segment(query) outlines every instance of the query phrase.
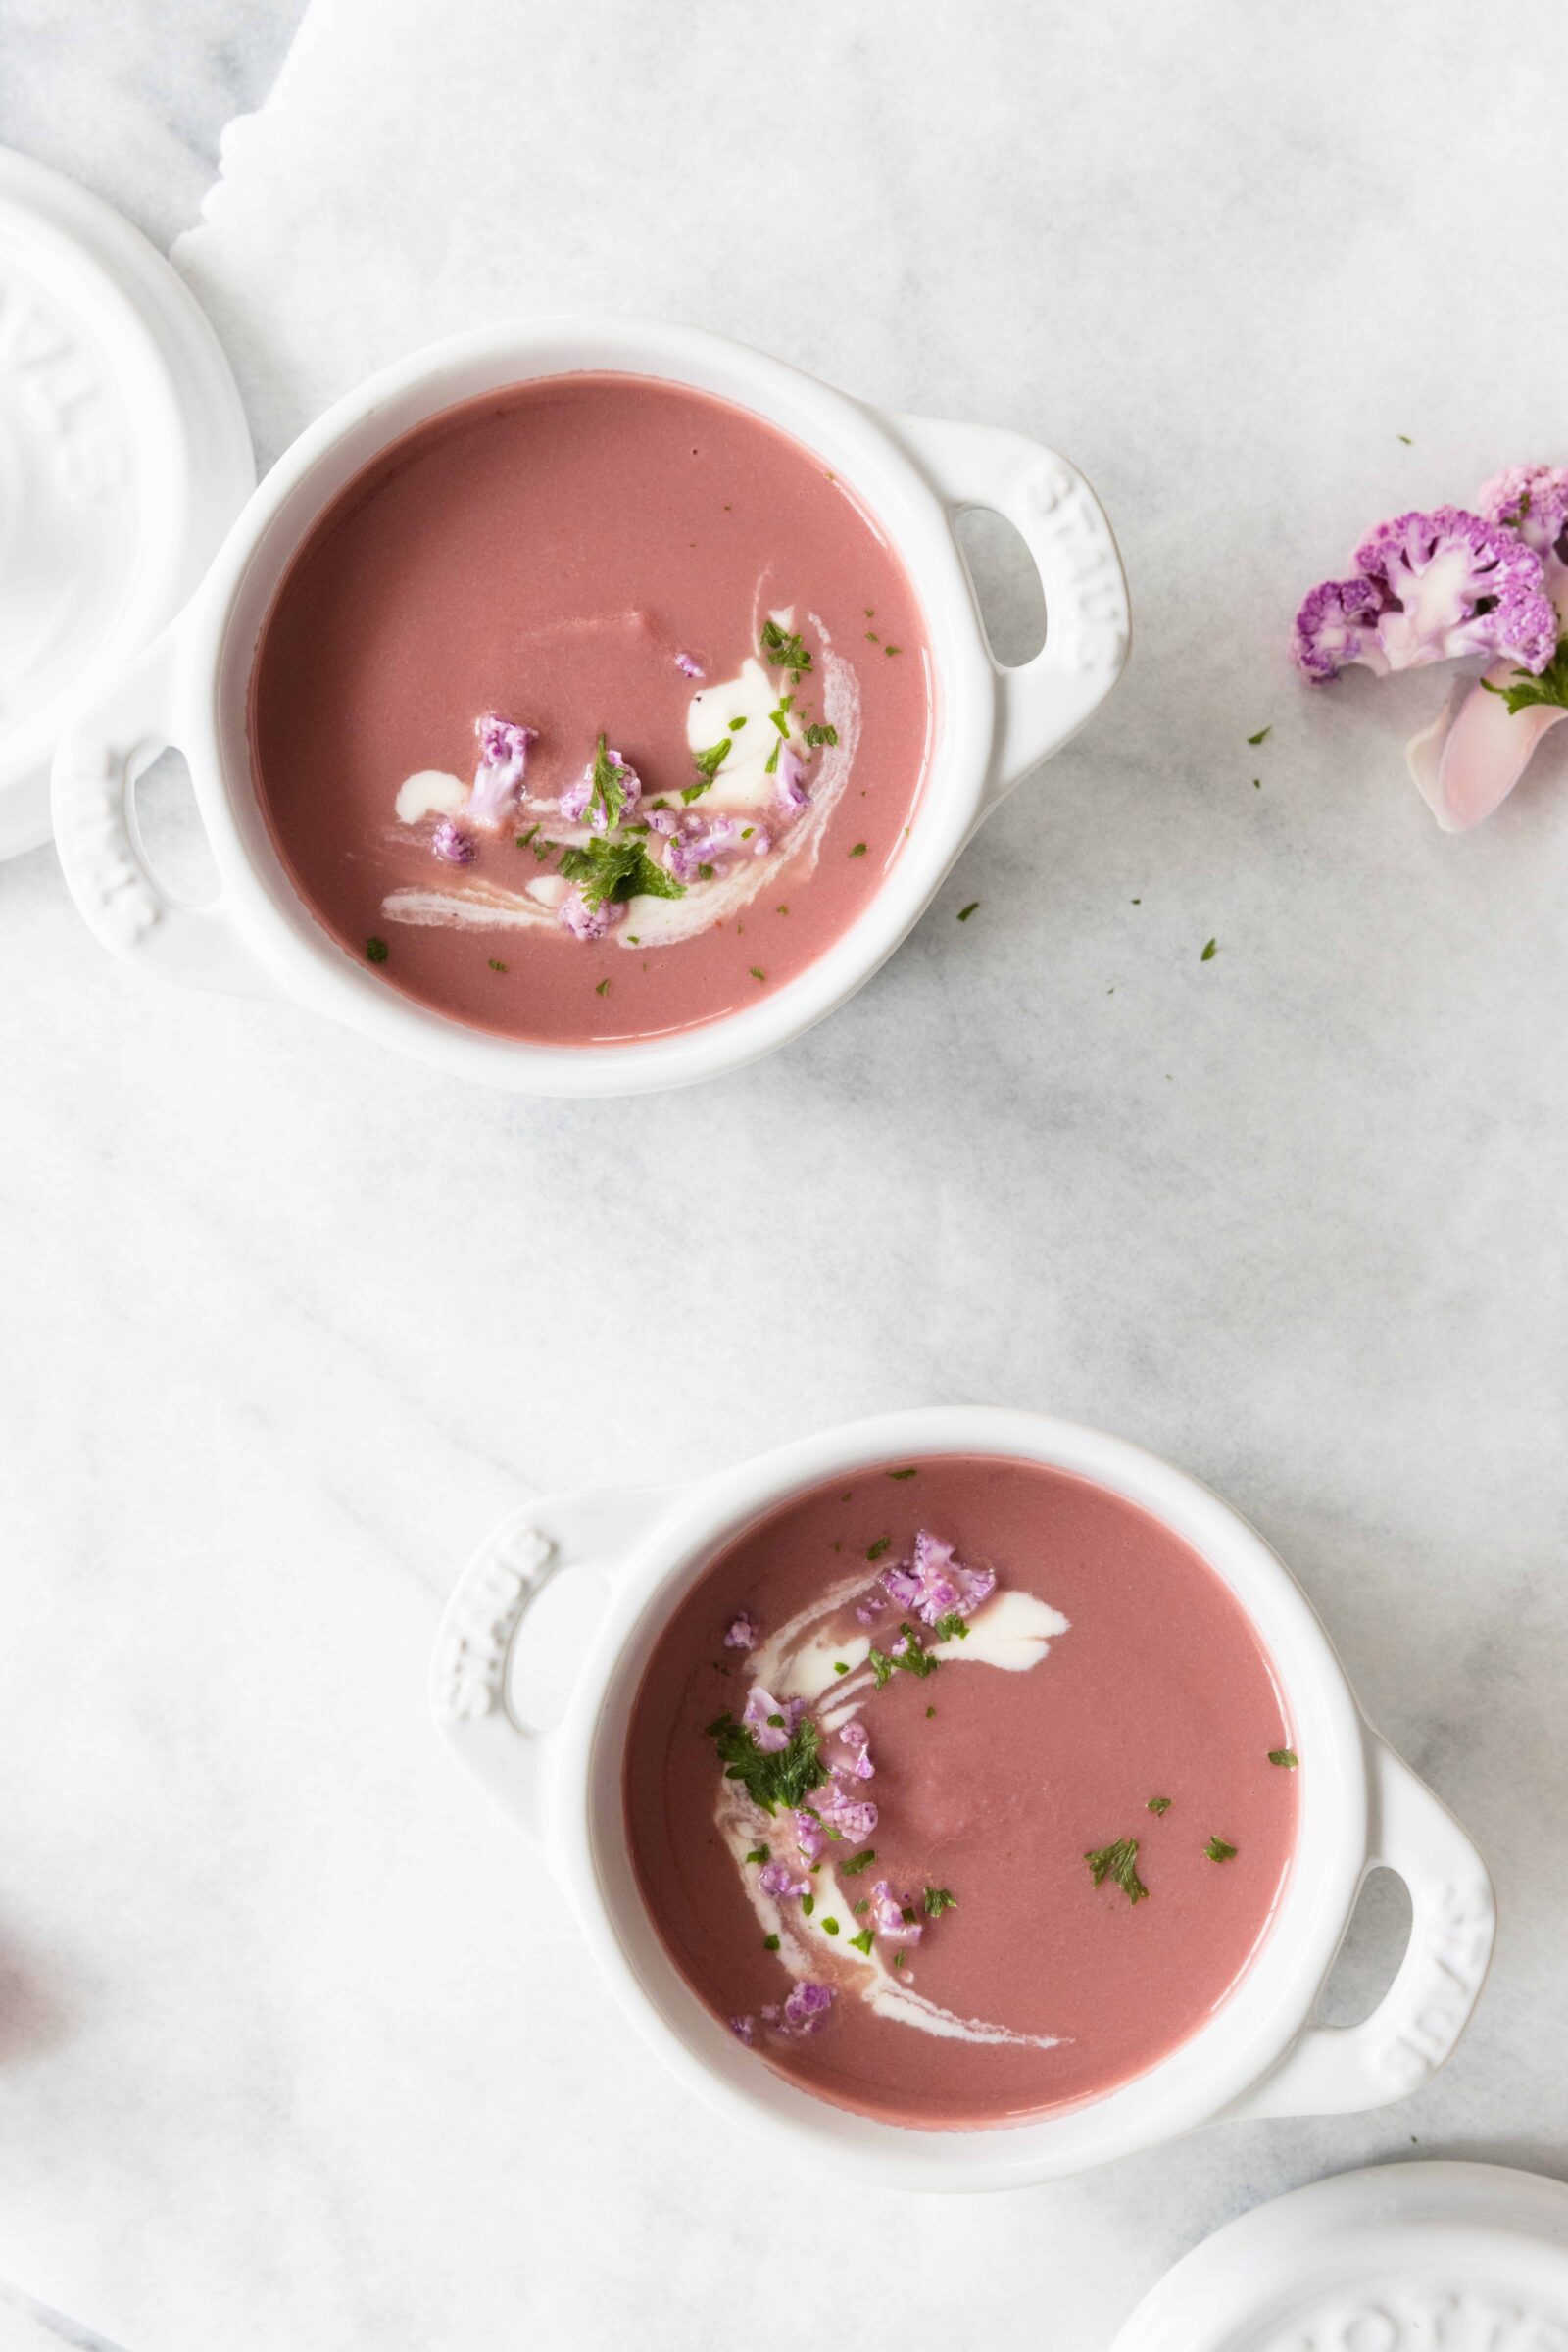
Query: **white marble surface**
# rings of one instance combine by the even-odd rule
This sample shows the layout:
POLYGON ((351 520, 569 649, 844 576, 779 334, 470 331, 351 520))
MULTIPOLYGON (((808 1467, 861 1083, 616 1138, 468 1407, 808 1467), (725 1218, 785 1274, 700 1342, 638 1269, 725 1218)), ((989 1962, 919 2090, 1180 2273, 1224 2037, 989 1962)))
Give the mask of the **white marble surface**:
MULTIPOLYGON (((892 2312, 908 2352, 967 2339, 1098 2352, 1152 2279, 1201 2232, 1276 2188, 1413 2146, 1562 2169, 1560 1708, 1568 1641, 1563 1556, 1568 766, 1558 737, 1481 835, 1442 840, 1402 779, 1397 746, 1439 696, 1431 679, 1306 693, 1281 653, 1293 601, 1378 513, 1465 494, 1507 459, 1568 455, 1568 326, 1544 292, 1568 27, 1553 0, 1515 0, 1505 61, 1469 4, 1263 11, 1244 0, 952 10, 847 0, 809 30, 739 9, 319 0, 273 106, 230 141, 225 189, 179 261, 226 336, 267 455, 367 366, 486 309, 622 302, 734 328, 873 399, 1037 430, 1086 466, 1122 531, 1140 632, 1132 671, 1103 720, 999 813, 898 960, 835 1021, 765 1065, 699 1093, 608 1106, 528 1105, 451 1086, 286 1010, 134 986, 76 925, 47 853, 0 871, 4 1083, 4 1837, 0 1840, 0 2275, 137 2352, 289 2352, 302 2342, 388 2352, 713 2352, 756 2330, 760 2217, 811 2188, 771 2181, 678 2096, 601 1999, 547 1879, 454 1775, 423 1721, 422 1673, 438 1605, 467 1548, 521 1485, 696 1472, 784 1433, 902 1400, 999 1397, 1102 1421, 1183 1461, 1254 1517, 1304 1580, 1373 1714, 1481 1839, 1503 1905, 1497 1967, 1471 2036, 1434 2085, 1381 2116, 1236 2129, 1052 2189, 969 2203, 823 2198, 821 2251, 855 2328, 892 2312), (665 1250, 683 1319, 628 1310, 602 1268, 665 1250), (743 1250, 681 1251, 725 1194, 747 1203, 743 1250)), ((10 11, 0 131, 89 176, 165 235, 179 225, 217 115, 260 90, 232 61, 274 49, 281 19, 220 9, 103 16, 103 40, 55 38, 55 10, 10 11)))

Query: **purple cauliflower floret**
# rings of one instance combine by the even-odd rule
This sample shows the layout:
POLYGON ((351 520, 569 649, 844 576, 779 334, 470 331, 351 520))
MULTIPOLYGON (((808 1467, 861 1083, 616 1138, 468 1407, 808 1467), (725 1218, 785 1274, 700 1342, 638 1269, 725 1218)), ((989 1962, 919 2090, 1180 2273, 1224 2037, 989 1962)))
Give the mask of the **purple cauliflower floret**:
POLYGON ((680 835, 669 839, 664 862, 674 878, 685 886, 705 878, 701 870, 706 865, 718 873, 740 845, 740 828, 730 817, 716 816, 710 819, 691 820, 680 835))
POLYGON ((559 909, 559 921, 578 941, 593 941, 603 938, 625 913, 624 905, 607 900, 591 907, 581 889, 573 887, 562 901, 559 909))
POLYGON ((804 1711, 804 1702, 798 1698, 782 1702, 776 1699, 759 1683, 753 1685, 743 1712, 742 1723, 752 1733, 757 1748, 763 1753, 778 1752, 788 1745, 804 1711))
POLYGON ((699 681, 704 679, 706 673, 690 655, 684 652, 677 652, 673 658, 676 667, 689 679, 699 681))
POLYGON ((870 1923, 879 1941, 910 1945, 920 1941, 923 1930, 917 1919, 906 1919, 905 1912, 913 1910, 913 1904, 895 1895, 888 1881, 884 1879, 876 1882, 870 1891, 870 1923))
POLYGON ((808 806, 810 798, 804 784, 804 764, 792 745, 786 744, 779 751, 775 784, 775 795, 781 808, 792 814, 808 806))
MULTIPOLYGON (((933 1627, 950 1614, 966 1616, 987 1599, 995 1589, 996 1576, 988 1570, 969 1570, 956 1559, 955 1547, 922 1529, 916 1533, 912 1561, 885 1571, 881 1583, 896 1605, 913 1611, 933 1627)), ((894 1654, 901 1654, 906 1642, 894 1644, 894 1654)))
POLYGON ((1511 528, 1542 560, 1549 587, 1568 569, 1568 469, 1539 465, 1510 466, 1487 481, 1477 494, 1477 509, 1489 520, 1511 528))
POLYGON ((742 2014, 731 2017, 728 2021, 730 2030, 741 2042, 750 2048, 755 2042, 755 2021, 750 2014, 742 2014))
POLYGON ((799 2034, 813 2032, 826 2016, 833 1999, 831 1986, 804 1980, 794 1985, 782 2008, 780 2023, 784 2031, 799 2034))
POLYGON ((724 1634, 724 1646, 750 1650, 755 1646, 760 1637, 760 1624, 748 1609, 740 1609, 724 1634))
POLYGON ((815 1813, 803 1808, 795 1811, 794 1818, 798 1848, 804 1860, 809 1864, 819 1860, 825 1848, 826 1840, 825 1833, 815 1813))
POLYGON ((438 822, 432 835, 431 847, 436 857, 449 863, 460 865, 471 862, 477 855, 477 846, 472 837, 448 817, 438 822))
POLYGON ((808 1877, 794 1875, 786 1864, 779 1862, 770 1862, 760 1871, 759 1884, 762 1891, 776 1900, 805 1895, 811 1890, 808 1877))
POLYGON ((851 1798, 837 1781, 831 1778, 812 1792, 810 1806, 806 1810, 815 1813, 823 1830, 837 1835, 838 1838, 853 1844, 859 1844, 875 1831, 878 1819, 877 1807, 871 1801, 851 1798))
POLYGON ((474 724, 481 754, 470 792, 463 811, 469 823, 488 831, 495 831, 505 822, 523 783, 529 750, 537 738, 537 731, 491 712, 481 715, 474 724))
POLYGON ((869 1736, 864 1725, 856 1718, 842 1726, 839 1736, 840 1752, 827 1758, 830 1773, 839 1777, 864 1780, 874 1777, 875 1770, 869 1751, 869 1736))
POLYGON ((1354 577, 1314 588, 1297 616, 1293 650, 1298 665, 1311 682, 1326 682, 1353 663, 1380 675, 1473 655, 1506 657, 1535 672, 1546 666, 1556 644, 1556 615, 1544 590, 1541 558, 1508 528, 1464 510, 1445 506, 1429 513, 1411 512, 1376 525, 1353 554, 1354 577))

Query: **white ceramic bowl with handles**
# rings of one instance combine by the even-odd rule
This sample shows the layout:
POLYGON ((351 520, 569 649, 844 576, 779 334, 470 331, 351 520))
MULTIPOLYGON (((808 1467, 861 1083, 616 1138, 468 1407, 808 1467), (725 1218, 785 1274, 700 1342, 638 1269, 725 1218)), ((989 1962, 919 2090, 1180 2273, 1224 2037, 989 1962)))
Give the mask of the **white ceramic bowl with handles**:
POLYGON ((1019 780, 1082 727, 1120 675, 1129 640, 1125 582, 1107 519, 1088 485, 1064 459, 1014 432, 883 415, 772 359, 715 335, 642 320, 574 317, 513 323, 458 337, 393 365, 338 403, 296 442, 249 499, 198 592, 171 628, 91 702, 60 744, 53 774, 54 833, 69 886, 90 927, 114 953, 171 978, 213 989, 289 997, 443 1068, 524 1092, 600 1097, 682 1084, 751 1060, 802 1032, 858 989, 918 920, 977 824, 1019 780), (714 393, 790 433, 843 477, 872 513, 904 564, 924 611, 934 670, 936 724, 930 766, 908 842, 871 904, 809 968, 754 1005, 699 1028, 634 1043, 564 1048, 496 1038, 414 1003, 375 977, 317 921, 282 869, 257 803, 246 736, 246 694, 259 633, 285 567, 327 503, 387 445, 451 405, 499 388, 585 369, 647 375, 714 393), (960 511, 993 508, 1017 525, 1041 573, 1049 639, 1035 660, 1010 669, 993 660, 953 525, 960 511), (220 878, 217 899, 198 907, 178 901, 151 871, 134 823, 133 778, 168 744, 184 751, 220 878))
POLYGON ((1449 2056, 1478 1999, 1492 1953, 1495 1919, 1488 1872, 1475 1847, 1437 1799, 1365 1721, 1321 1625, 1282 1563, 1250 1526, 1197 1481, 1121 1440, 1054 1419, 991 1408, 928 1408, 849 1424, 681 1489, 557 1494, 526 1503, 496 1528, 465 1574, 445 1613, 432 1665, 431 1706, 452 1748, 535 1843, 560 1884, 614 1994, 647 2040, 701 2098, 740 2122, 823 2162, 880 2184, 942 2190, 1013 2186, 1071 2173, 1224 2119, 1344 2113, 1373 2108, 1412 2091, 1449 2056), (837 2109, 774 2073, 703 2007, 662 1947, 635 1886, 622 1820, 621 1755, 632 1699, 653 1644, 675 1605, 732 1535, 795 1493, 873 1464, 948 1451, 1024 1459, 1075 1472, 1142 1507, 1192 1544, 1237 1595, 1276 1666, 1300 1755, 1298 1836, 1280 1907, 1254 1963, 1208 2024, 1160 2063, 1103 2097, 1032 2121, 974 2130, 920 2131, 837 2109), (1414 1917, 1408 1946, 1386 1996, 1362 2024, 1339 2030, 1314 2023, 1314 2008, 1369 1869, 1392 1868, 1409 1887, 1414 1917), (580 1654, 564 1716, 545 1733, 521 1726, 508 1697, 513 1654, 539 1591, 554 1575, 589 1579, 602 1614, 580 1654))

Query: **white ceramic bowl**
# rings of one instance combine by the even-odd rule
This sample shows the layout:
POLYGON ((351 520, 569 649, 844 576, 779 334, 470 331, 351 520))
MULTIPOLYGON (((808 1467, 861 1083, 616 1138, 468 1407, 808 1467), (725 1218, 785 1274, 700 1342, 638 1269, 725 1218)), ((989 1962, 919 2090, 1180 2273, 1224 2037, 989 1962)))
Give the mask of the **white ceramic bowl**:
POLYGON ((1052 1418, 986 1408, 931 1408, 843 1426, 682 1489, 558 1495, 526 1503, 498 1527, 467 1569, 444 1616, 432 1669, 432 1704, 443 1733, 473 1774, 539 1845, 614 1994, 650 2043, 698 2094, 728 2115, 841 2169, 886 2185, 939 2189, 1014 2186, 1083 2169, 1221 2119, 1349 2112, 1378 2106, 1416 2088, 1451 2052, 1480 1995, 1495 1928, 1491 1885, 1480 1855, 1442 1805, 1364 1720, 1322 1627, 1281 1562, 1247 1522, 1193 1479, 1122 1441, 1052 1418), (621 1817, 621 1753, 633 1695, 655 1641, 676 1604, 729 1538, 793 1493, 878 1462, 949 1451, 1020 1458, 1073 1471, 1143 1507, 1191 1544, 1229 1586, 1250 1618, 1282 1680, 1301 1757, 1298 1844, 1272 1930, 1241 1984, 1206 2026, 1160 2063, 1104 2097, 1032 2121, 972 2131, 919 2131, 836 2109, 769 2070, 704 2008, 664 1951, 636 1888, 621 1817), (1393 1868, 1410 1888, 1413 1931, 1393 1984, 1370 2017, 1347 2030, 1314 2023, 1314 2008, 1369 1869, 1393 1868), (582 1649, 564 1714, 544 1733, 520 1724, 509 1695, 514 1646, 541 1586, 560 1573, 586 1580, 601 1616, 582 1649))
POLYGON ((977 824, 1017 781, 1075 733, 1108 693, 1124 663, 1129 636, 1125 585, 1107 518, 1080 474, 1048 449, 1011 432, 881 415, 776 361, 717 336, 650 322, 575 317, 510 324, 455 338, 394 365, 338 403, 298 440, 248 501, 195 597, 169 630, 91 702, 58 748, 53 778, 54 831, 69 885, 89 925, 114 952, 172 978, 219 990, 285 995, 449 1070, 527 1092, 596 1097, 686 1083, 753 1059, 805 1030, 859 988, 919 918, 977 824), (810 967, 753 1006, 697 1029, 633 1044, 561 1048, 496 1038, 417 1004, 374 977, 318 924, 280 866, 256 799, 245 730, 246 692, 260 629, 286 565, 324 507, 385 446, 450 405, 500 387, 588 368, 645 374, 712 392, 784 429, 828 463, 867 505, 897 550, 924 608, 934 668, 938 718, 931 766, 908 843, 871 904, 810 967), (1026 665, 1004 668, 991 656, 952 523, 967 508, 1000 510, 1023 534, 1045 585, 1049 639, 1026 665), (183 905, 151 872, 134 821, 133 778, 169 743, 185 752, 220 877, 215 903, 183 905))

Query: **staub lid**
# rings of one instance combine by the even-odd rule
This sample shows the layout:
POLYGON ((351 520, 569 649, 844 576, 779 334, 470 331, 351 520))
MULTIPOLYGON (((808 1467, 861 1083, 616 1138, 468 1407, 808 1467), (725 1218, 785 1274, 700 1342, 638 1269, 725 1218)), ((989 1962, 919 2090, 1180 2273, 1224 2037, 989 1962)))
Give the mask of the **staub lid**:
POLYGON ((1415 2161, 1342 2174, 1257 2207, 1202 2242, 1160 2280, 1117 2336, 1111 2352, 1568 2352, 1568 2186, 1543 2176, 1483 2164, 1415 2161))
POLYGON ((250 440, 234 380, 209 323, 169 262, 106 204, 31 160, 0 148, 0 858, 49 838, 49 759, 75 693, 93 677, 119 665, 158 632, 187 597, 255 480, 250 440))

